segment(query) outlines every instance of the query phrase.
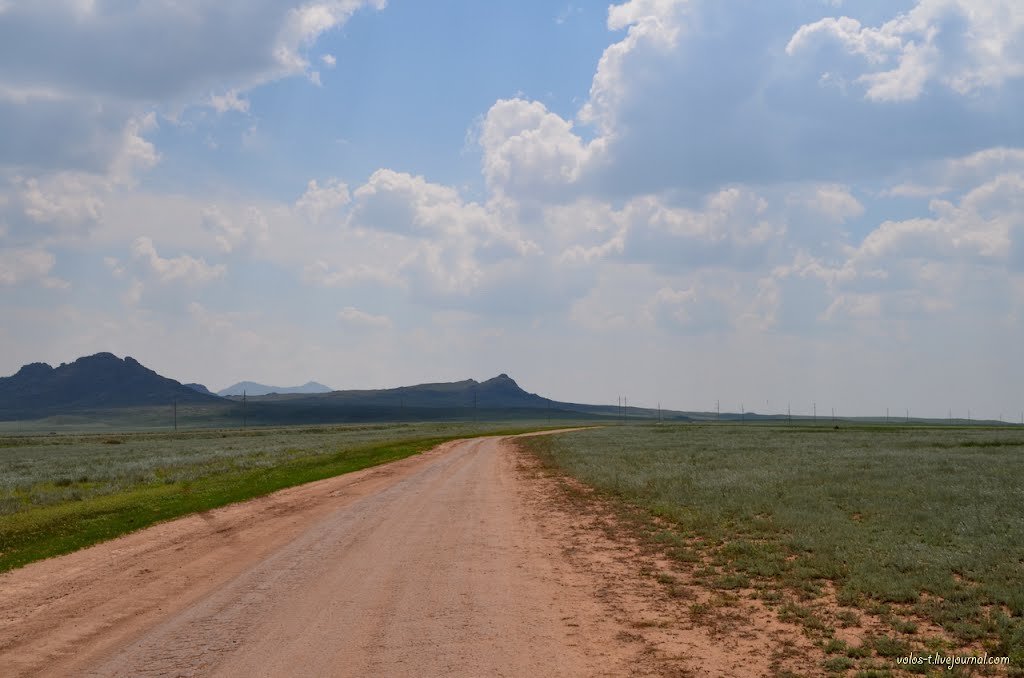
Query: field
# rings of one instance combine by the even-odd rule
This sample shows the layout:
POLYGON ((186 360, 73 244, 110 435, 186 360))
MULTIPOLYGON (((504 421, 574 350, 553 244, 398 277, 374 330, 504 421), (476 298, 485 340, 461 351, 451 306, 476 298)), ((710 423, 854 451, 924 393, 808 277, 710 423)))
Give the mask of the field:
POLYGON ((543 429, 543 424, 517 422, 514 426, 508 423, 447 423, 196 430, 185 432, 118 432, 45 435, 0 436, 0 572, 43 558, 65 553, 167 519, 255 497, 286 487, 341 474, 415 454, 446 440, 502 432, 543 429))
POLYGON ((734 596, 760 599, 784 620, 796 622, 829 654, 824 668, 838 673, 853 670, 864 676, 893 674, 896 658, 910 653, 983 654, 1011 657, 1010 673, 1024 675, 1024 429, 1019 427, 857 426, 730 424, 618 426, 522 441, 554 469, 577 478, 617 506, 649 547, 661 549, 696 584, 719 593, 719 602, 734 596), (862 642, 854 642, 851 627, 861 631, 862 642))

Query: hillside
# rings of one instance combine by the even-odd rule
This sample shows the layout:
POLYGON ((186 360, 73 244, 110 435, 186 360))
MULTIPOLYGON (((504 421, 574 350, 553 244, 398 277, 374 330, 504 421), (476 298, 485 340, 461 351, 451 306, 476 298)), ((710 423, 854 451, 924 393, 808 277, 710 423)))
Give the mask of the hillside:
POLYGON ((145 367, 131 357, 121 359, 110 353, 98 353, 55 368, 45 363, 32 363, 24 366, 13 376, 0 378, 0 420, 39 418, 67 412, 113 408, 169 405, 175 402, 200 404, 223 402, 221 398, 201 393, 174 380, 164 377, 145 367))

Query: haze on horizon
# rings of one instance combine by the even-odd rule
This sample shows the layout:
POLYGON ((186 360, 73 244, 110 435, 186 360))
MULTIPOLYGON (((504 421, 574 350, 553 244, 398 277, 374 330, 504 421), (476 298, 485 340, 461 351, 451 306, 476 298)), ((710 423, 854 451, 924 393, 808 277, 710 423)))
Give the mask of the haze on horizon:
POLYGON ((1017 0, 793 0, 769 3, 701 0, 548 3, 537 0, 426 3, 407 0, 314 0, 288 2, 0 0, 0 375, 37 360, 56 364, 102 351, 131 356, 163 375, 217 389, 241 380, 293 385, 312 379, 345 390, 511 375, 525 390, 563 401, 630 404, 690 410, 781 412, 791 402, 793 413, 896 414, 1018 419, 1024 407, 1024 90, 1024 6, 1017 0))

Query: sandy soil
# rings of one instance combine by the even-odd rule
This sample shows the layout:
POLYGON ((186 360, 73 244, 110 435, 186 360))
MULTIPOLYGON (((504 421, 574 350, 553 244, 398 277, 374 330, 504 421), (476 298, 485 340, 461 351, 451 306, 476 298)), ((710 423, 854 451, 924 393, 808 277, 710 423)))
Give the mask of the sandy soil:
POLYGON ((765 616, 763 633, 748 633, 749 618, 732 639, 684 614, 692 602, 666 597, 660 581, 637 571, 644 561, 632 547, 600 530, 598 515, 575 515, 553 479, 538 472, 535 462, 499 438, 453 442, 415 457, 164 524, 63 557, 41 562, 0 576, 0 673, 6 676, 496 676, 765 675, 780 666, 765 649, 784 641, 765 616))

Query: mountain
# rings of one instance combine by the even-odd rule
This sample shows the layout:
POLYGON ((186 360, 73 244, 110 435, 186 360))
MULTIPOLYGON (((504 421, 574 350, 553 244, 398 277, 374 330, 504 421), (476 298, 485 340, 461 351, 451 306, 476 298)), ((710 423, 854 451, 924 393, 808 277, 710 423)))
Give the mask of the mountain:
MULTIPOLYGON (((267 394, 255 400, 262 402, 287 402, 291 404, 303 403, 309 406, 332 407, 347 405, 367 407, 418 408, 499 408, 520 407, 535 408, 548 407, 553 401, 525 391, 505 373, 482 382, 471 379, 455 382, 432 383, 378 390, 351 390, 314 394, 267 394)), ((247 391, 247 395, 251 396, 253 391, 247 391)))
MULTIPOLYGON (((169 407, 173 402, 187 407, 176 407, 174 422, 187 426, 285 425, 307 423, 497 420, 541 420, 618 419, 622 414, 618 407, 557 402, 523 389, 505 373, 484 381, 469 379, 455 382, 429 383, 388 389, 335 391, 314 382, 287 389, 244 381, 221 392, 238 394, 224 398, 213 395, 201 384, 184 385, 148 369, 130 357, 120 359, 109 353, 98 353, 55 368, 41 362, 23 366, 14 376, 0 378, 0 421, 19 420, 69 419, 81 425, 160 427, 169 425, 169 407)), ((656 416, 678 420, 688 418, 679 413, 629 407, 629 418, 651 419, 656 416)), ((47 426, 61 426, 57 420, 47 426)))
POLYGON ((205 394, 164 377, 145 367, 131 357, 121 359, 110 353, 98 353, 55 368, 45 363, 32 363, 24 366, 13 376, 0 378, 0 420, 39 418, 69 412, 112 408, 169 405, 173 403, 205 403, 224 402, 220 397, 205 394))
POLYGON ((288 387, 271 386, 249 381, 243 381, 221 390, 216 394, 222 396, 240 396, 244 393, 248 396, 259 396, 273 394, 315 394, 332 392, 331 388, 317 382, 310 381, 300 386, 288 387))
POLYGON ((185 386, 194 390, 200 393, 209 395, 214 396, 215 394, 208 389, 205 385, 197 383, 186 383, 185 386))

